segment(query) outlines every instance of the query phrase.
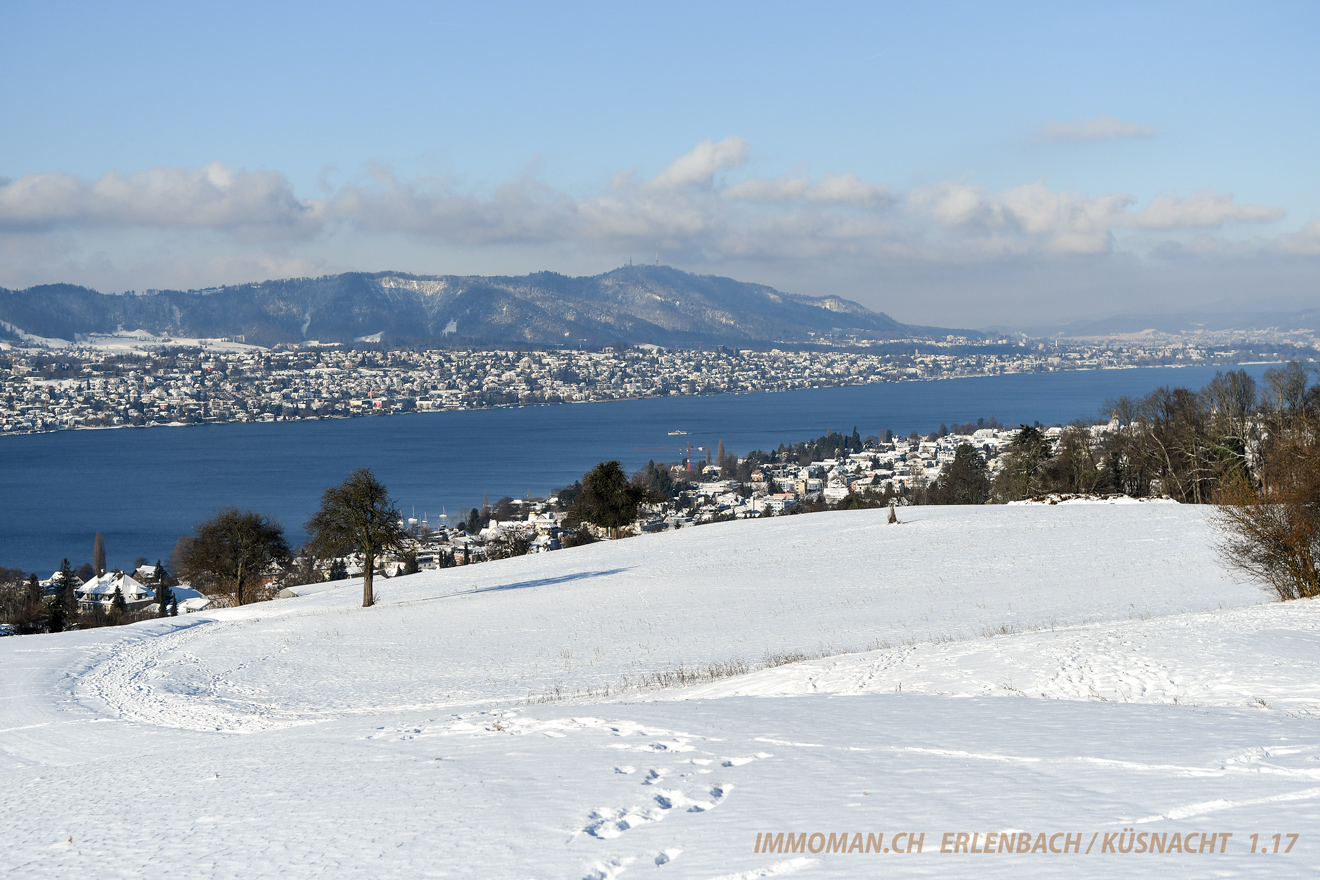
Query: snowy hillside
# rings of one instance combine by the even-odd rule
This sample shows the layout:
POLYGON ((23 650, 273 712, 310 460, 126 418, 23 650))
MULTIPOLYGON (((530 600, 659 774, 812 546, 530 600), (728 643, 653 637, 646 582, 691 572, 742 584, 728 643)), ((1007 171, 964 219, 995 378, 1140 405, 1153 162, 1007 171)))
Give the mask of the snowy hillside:
POLYGON ((1320 631, 1316 603, 1273 604, 1218 565, 1201 509, 1153 503, 905 509, 901 525, 886 525, 886 511, 861 511, 723 524, 382 582, 376 608, 360 609, 360 581, 312 589, 304 597, 116 629, 0 640, 0 768, 5 784, 0 872, 7 876, 691 877, 836 876, 1261 876, 1315 876, 1320 853, 1320 631), (983 847, 987 831, 1029 842, 1027 853, 940 853, 945 832, 983 847), (1174 854, 1108 853, 1141 834, 1157 833, 1174 854), (807 834, 805 851, 756 852, 765 833, 807 834), (898 832, 925 836, 919 852, 883 852, 898 832), (1260 853, 1278 834, 1301 834, 1290 853, 1260 853), (866 835, 883 833, 882 852, 864 852, 866 835), (1181 853, 1188 834, 1206 851, 1181 853))

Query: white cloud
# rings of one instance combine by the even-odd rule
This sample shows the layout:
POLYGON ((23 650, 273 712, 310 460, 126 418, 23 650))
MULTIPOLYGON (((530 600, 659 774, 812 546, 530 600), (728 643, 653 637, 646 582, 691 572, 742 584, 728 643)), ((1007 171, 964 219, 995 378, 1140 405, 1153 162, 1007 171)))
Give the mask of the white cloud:
POLYGON ((319 199, 301 199, 281 173, 240 171, 217 163, 194 169, 157 169, 129 174, 112 173, 90 183, 62 174, 31 175, 0 183, 0 285, 60 280, 127 287, 196 286, 284 274, 305 274, 348 262, 363 268, 442 272, 442 254, 498 262, 491 255, 543 254, 551 267, 594 265, 628 255, 654 253, 676 264, 728 272, 774 266, 786 277, 869 277, 911 265, 933 275, 987 264, 1030 266, 1114 254, 1126 259, 1175 255, 1202 262, 1265 253, 1320 254, 1320 221, 1275 241, 1244 241, 1218 235, 1229 224, 1275 220, 1284 213, 1275 207, 1237 203, 1232 194, 1163 195, 1143 204, 1124 192, 1091 194, 1051 187, 1041 180, 995 190, 966 180, 941 181, 900 192, 852 174, 754 176, 748 173, 748 143, 733 137, 703 142, 647 180, 629 172, 601 192, 577 196, 547 184, 532 167, 490 191, 445 178, 407 179, 381 166, 319 199))
POLYGON ((1302 256, 1320 256, 1320 219, 1315 219, 1310 221, 1295 233, 1283 236, 1274 243, 1274 249, 1281 253, 1302 256))
POLYGON ((1284 212, 1278 207, 1234 204, 1234 195, 1199 192, 1186 197, 1162 196, 1153 199, 1146 208, 1128 221, 1131 226, 1150 229, 1203 228, 1217 227, 1229 222, 1274 220, 1282 217, 1284 212))
POLYGON ((1053 121, 1044 123, 1037 131, 1037 139, 1045 141, 1084 141, 1147 137, 1152 137, 1155 133, 1154 129, 1148 126, 1115 118, 1106 114, 1071 122, 1053 121))
POLYGON ((1144 209, 1134 210, 1135 198, 1119 193, 1093 197, 1065 190, 1053 191, 1040 181, 996 191, 962 182, 947 182, 913 190, 908 196, 909 209, 936 222, 939 229, 972 248, 970 254, 1018 253, 1093 254, 1112 250, 1114 229, 1127 229, 1172 231, 1217 228, 1230 222, 1271 220, 1283 217, 1283 211, 1276 207, 1234 204, 1234 196, 1203 192, 1186 197, 1162 196, 1151 201, 1144 209))
POLYGON ((743 138, 731 136, 717 142, 707 140, 696 146, 693 150, 677 159, 655 176, 648 188, 659 190, 673 190, 694 186, 709 188, 713 187, 714 177, 718 172, 738 168, 745 163, 748 151, 748 144, 743 138))
POLYGON ((980 252, 1001 253, 1023 253, 1034 251, 1053 253, 1097 253, 1109 250, 1112 244, 1111 229, 1120 223, 1131 200, 1127 195, 1116 194, 1093 198, 1068 191, 1053 191, 1040 182, 1020 185, 997 192, 961 182, 949 182, 914 190, 907 200, 912 211, 933 219, 941 230, 964 240, 975 242, 980 252))
POLYGON ((401 181, 385 170, 376 169, 371 183, 344 187, 331 197, 323 209, 326 219, 368 231, 405 232, 429 238, 475 245, 534 242, 575 238, 578 207, 572 198, 548 187, 529 174, 520 175, 488 195, 459 191, 452 182, 441 180, 401 181))
POLYGON ((155 168, 127 175, 112 172, 89 184, 67 174, 32 174, 0 184, 0 229, 23 231, 59 227, 92 228, 96 227, 199 228, 225 229, 241 233, 268 235, 300 235, 317 226, 317 204, 297 198, 289 181, 280 173, 239 171, 215 161, 202 168, 155 168))
POLYGON ((870 209, 886 207, 893 202, 885 187, 863 181, 854 174, 826 175, 814 182, 809 177, 754 178, 742 181, 727 188, 723 194, 726 198, 765 202, 801 202, 846 205, 870 209))

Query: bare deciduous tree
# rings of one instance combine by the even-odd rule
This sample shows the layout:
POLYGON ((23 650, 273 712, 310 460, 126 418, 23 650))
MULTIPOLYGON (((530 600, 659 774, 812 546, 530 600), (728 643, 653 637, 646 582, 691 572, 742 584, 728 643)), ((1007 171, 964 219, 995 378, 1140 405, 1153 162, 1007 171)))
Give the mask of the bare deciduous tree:
POLYGON ((367 467, 353 472, 341 485, 324 490, 321 507, 306 525, 313 551, 320 556, 338 556, 354 550, 363 556, 364 578, 363 608, 374 605, 373 576, 376 559, 385 551, 402 549, 408 536, 399 522, 400 516, 385 487, 367 467))
POLYGON ((194 536, 188 541, 181 540, 176 547, 175 569, 181 577, 200 586, 211 582, 224 590, 232 590, 235 603, 241 605, 251 600, 250 582, 273 563, 283 563, 289 559, 289 549, 283 535, 283 528, 276 520, 252 511, 243 511, 230 507, 222 510, 196 526, 194 536))
POLYGON ((1225 483, 1214 517, 1221 536, 1218 550, 1225 562, 1265 584, 1282 600, 1320 596, 1320 457, 1320 418, 1308 401, 1307 371, 1295 362, 1267 374, 1270 390, 1265 416, 1268 431, 1256 480, 1241 472, 1225 483))

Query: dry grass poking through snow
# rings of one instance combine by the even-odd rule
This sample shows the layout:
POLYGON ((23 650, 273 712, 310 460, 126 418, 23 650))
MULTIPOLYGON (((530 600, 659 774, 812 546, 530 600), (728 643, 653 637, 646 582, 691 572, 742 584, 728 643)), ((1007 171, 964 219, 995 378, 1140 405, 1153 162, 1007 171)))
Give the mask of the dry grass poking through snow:
POLYGON ((690 667, 680 662, 677 666, 634 676, 623 674, 614 684, 568 690, 558 683, 547 687, 541 695, 536 697, 528 696, 528 704, 543 704, 581 698, 607 698, 629 692, 686 687, 706 683, 791 664, 851 652, 827 651, 811 655, 796 651, 767 654, 760 662, 750 663, 742 659, 715 662, 690 667))

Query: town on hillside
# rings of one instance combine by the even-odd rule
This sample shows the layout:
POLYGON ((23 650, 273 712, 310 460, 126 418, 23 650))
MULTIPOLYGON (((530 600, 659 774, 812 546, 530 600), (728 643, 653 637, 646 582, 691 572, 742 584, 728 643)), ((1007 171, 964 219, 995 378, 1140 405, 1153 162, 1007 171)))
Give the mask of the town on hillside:
MULTIPOLYGON (((597 526, 584 517, 577 502, 583 480, 543 498, 502 498, 457 517, 401 516, 397 524, 407 538, 375 561, 374 574, 386 578, 534 553, 549 552, 608 538, 618 538, 731 520, 787 515, 831 509, 901 505, 929 501, 962 450, 973 450, 988 482, 1000 471, 1004 452, 1022 431, 1009 429, 990 418, 925 435, 870 437, 832 432, 817 439, 737 457, 722 449, 696 449, 698 454, 673 464, 650 463, 629 478, 637 499, 631 520, 614 528, 597 526)), ((209 584, 191 584, 169 573, 179 562, 149 564, 141 557, 128 569, 106 569, 99 534, 90 561, 73 570, 66 564, 46 577, 1 568, 0 635, 35 630, 44 624, 34 617, 24 622, 20 608, 45 608, 64 596, 66 624, 86 627, 227 606, 232 600, 209 584)), ((354 554, 317 559, 301 547, 289 560, 270 564, 254 575, 249 589, 252 599, 272 599, 308 584, 363 576, 363 558, 354 554)), ((1116 421, 1083 429, 1095 442, 1118 427, 1116 421)), ((1039 431, 1049 443, 1058 443, 1069 429, 1054 425, 1039 431)))
POLYGON ((1314 356, 1314 350, 1289 339, 1269 337, 1252 340, 1169 339, 1083 342, 994 339, 896 340, 877 350, 667 350, 654 346, 622 346, 593 350, 466 351, 448 350, 389 350, 310 344, 263 349, 230 341, 187 346, 130 333, 118 341, 24 348, 0 342, 0 434, 19 434, 67 429, 312 419, 674 396, 779 391, 959 377, 1152 366, 1233 364, 1314 356))
MULTIPOLYGON (((910 505, 1005 503, 1059 495, 1165 497, 1182 503, 1217 504, 1250 532, 1286 527, 1281 544, 1313 533, 1316 492, 1320 492, 1316 447, 1320 394, 1314 366, 1294 360, 1266 371, 1261 389, 1245 370, 1221 372, 1202 390, 1162 387, 1143 398, 1115 400, 1107 422, 1007 427, 992 417, 906 437, 839 432, 739 456, 723 447, 692 447, 678 463, 650 463, 628 476, 618 461, 601 462, 577 481, 544 497, 487 501, 454 520, 401 515, 388 491, 366 467, 323 494, 321 510, 308 521, 309 543, 290 551, 280 523, 251 510, 225 509, 180 538, 167 567, 139 558, 131 570, 109 570, 100 534, 93 543, 93 560, 74 571, 67 558, 49 578, 0 568, 0 624, 9 632, 57 631, 67 626, 94 626, 295 594, 298 586, 363 576, 365 604, 372 604, 371 580, 568 548, 583 544, 726 521, 848 509, 890 507, 890 522, 900 522, 896 509, 910 505)), ((1301 596, 1320 590, 1313 562, 1307 562, 1301 596)), ((1298 592, 1284 578, 1282 593, 1298 592)))

